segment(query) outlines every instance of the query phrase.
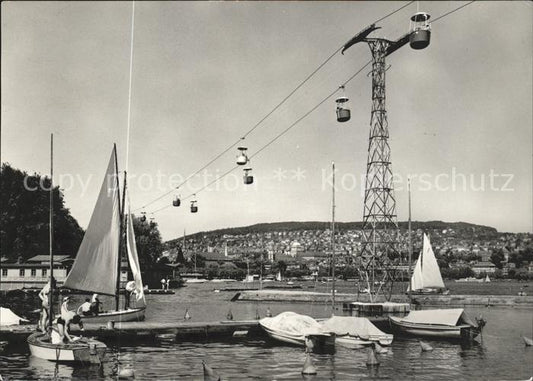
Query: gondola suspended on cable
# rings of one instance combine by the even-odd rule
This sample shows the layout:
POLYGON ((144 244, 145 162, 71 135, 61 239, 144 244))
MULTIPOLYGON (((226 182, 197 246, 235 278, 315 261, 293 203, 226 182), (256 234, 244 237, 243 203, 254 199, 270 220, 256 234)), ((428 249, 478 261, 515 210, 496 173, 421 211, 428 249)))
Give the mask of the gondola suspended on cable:
POLYGON ((409 37, 410 41, 410 45, 412 49, 419 50, 426 48, 430 43, 431 31, 431 27, 429 22, 430 16, 427 12, 417 12, 411 17, 410 26, 410 30, 411 32, 409 37))
POLYGON ((238 156, 237 157, 236 163, 239 165, 246 165, 248 162, 249 161, 247 156, 246 154, 247 148, 245 147, 238 147, 238 149, 240 152, 238 156))
POLYGON ((151 215, 149 225, 152 229, 153 228, 156 226, 155 220, 153 216, 153 213, 151 213, 151 215))
POLYGON ((181 205, 181 201, 179 196, 176 196, 173 201, 172 204, 175 207, 179 207, 181 205))
MULTIPOLYGON (((190 209, 191 213, 197 213, 198 211, 198 206, 196 205, 197 201, 196 199, 195 199, 191 201, 190 209)), ((196 196, 197 195, 193 195, 194 199, 196 196)))
POLYGON ((140 220, 141 222, 145 222, 146 220, 146 213, 147 212, 143 211, 142 210, 140 220))
POLYGON ((343 86, 339 86, 342 91, 343 95, 341 96, 336 99, 336 109, 337 121, 340 122, 345 122, 350 120, 351 115, 349 105, 349 100, 344 94, 345 87, 343 86))
POLYGON ((244 171, 244 177, 243 175, 244 184, 248 185, 253 183, 253 175, 250 174, 250 170, 251 172, 252 168, 245 168, 244 171))

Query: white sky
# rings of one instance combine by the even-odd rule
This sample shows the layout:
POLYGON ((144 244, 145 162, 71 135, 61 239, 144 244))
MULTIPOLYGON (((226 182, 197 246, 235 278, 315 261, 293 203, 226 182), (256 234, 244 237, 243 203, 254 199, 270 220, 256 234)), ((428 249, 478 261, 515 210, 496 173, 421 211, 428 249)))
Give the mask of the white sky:
MULTIPOLYGON (((229 146, 259 121, 325 59, 361 29, 404 4, 402 2, 141 2, 136 4, 133 73, 132 121, 129 159, 132 207, 136 209, 171 189, 168 176, 175 174, 187 177, 229 146)), ((394 174, 403 179, 396 187, 398 220, 407 220, 406 175, 421 176, 425 181, 413 180, 413 220, 468 221, 495 227, 500 231, 532 231, 532 2, 487 2, 479 1, 432 24, 431 46, 418 52, 406 46, 388 57, 387 106, 394 174)), ((114 141, 118 144, 120 168, 125 167, 131 10, 130 2, 2 2, 1 161, 30 172, 49 173, 49 133, 55 133, 55 178, 65 190, 66 205, 84 228, 88 223, 114 141)), ((179 208, 167 208, 154 215, 165 240, 196 231, 274 221, 330 220, 331 213, 331 189, 324 177, 330 172, 331 160, 337 165, 337 220, 346 221, 362 220, 361 176, 365 173, 370 113, 371 79, 366 70, 347 84, 346 94, 351 100, 352 120, 341 125, 335 121, 334 102, 332 98, 251 161, 256 186, 244 187, 241 168, 212 189, 197 193, 199 213, 190 214, 187 201, 179 208), (275 171, 286 171, 281 182, 275 171)), ((369 47, 359 43, 329 62, 283 106, 245 139, 250 155, 322 100, 370 59, 369 47)), ((410 17, 418 7, 415 3, 378 24, 383 28, 373 34, 395 40, 408 31, 410 17)), ((465 2, 420 2, 420 9, 429 12, 434 19, 465 2)), ((210 176, 220 175, 235 165, 235 148, 207 168, 210 176)), ((188 197, 204 181, 198 176, 179 193, 188 197)), ((147 213, 171 203, 171 194, 146 208, 147 213)))

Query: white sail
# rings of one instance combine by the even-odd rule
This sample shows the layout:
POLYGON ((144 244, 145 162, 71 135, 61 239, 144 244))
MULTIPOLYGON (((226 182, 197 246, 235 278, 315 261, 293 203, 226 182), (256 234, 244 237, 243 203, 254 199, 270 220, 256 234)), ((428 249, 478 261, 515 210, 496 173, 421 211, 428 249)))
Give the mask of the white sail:
POLYGON ((72 268, 67 277, 63 287, 104 294, 114 295, 116 291, 116 286, 118 270, 118 264, 120 233, 120 221, 119 198, 116 169, 115 152, 114 147, 95 207, 72 268))
POLYGON ((423 250, 417 261, 411 280, 411 290, 419 290, 425 288, 445 288, 438 264, 431 246, 430 241, 426 234, 424 234, 423 250))
POLYGON ((137 301, 142 299, 144 302, 144 295, 142 279, 138 256, 133 225, 133 221, 131 216, 130 207, 129 196, 128 198, 128 211, 126 231, 127 238, 126 243, 128 258, 131 270, 133 275, 133 279, 135 283, 135 293, 137 301))

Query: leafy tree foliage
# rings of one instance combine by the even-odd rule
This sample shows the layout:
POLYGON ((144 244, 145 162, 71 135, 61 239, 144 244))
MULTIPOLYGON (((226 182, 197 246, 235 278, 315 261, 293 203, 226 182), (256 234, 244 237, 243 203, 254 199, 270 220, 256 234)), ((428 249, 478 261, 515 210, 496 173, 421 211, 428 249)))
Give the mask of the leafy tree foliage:
POLYGON ((491 254, 491 261, 498 269, 502 269, 503 267, 503 262, 505 261, 505 257, 502 249, 499 249, 491 254))
POLYGON ((154 221, 142 221, 141 218, 134 216, 133 221, 134 229, 140 265, 143 270, 151 268, 160 257, 163 251, 163 245, 160 233, 158 229, 158 224, 154 221))
MULTIPOLYGON (((1 255, 11 261, 24 260, 36 255, 49 254, 49 215, 50 205, 49 200, 51 183, 50 178, 36 174, 32 175, 14 168, 5 162, 1 167, 0 176, 1 189, 0 196, 0 248, 1 255)), ((55 254, 69 255, 75 257, 83 236, 83 231, 68 209, 64 206, 64 195, 56 185, 53 189, 53 210, 54 236, 53 250, 55 254)))

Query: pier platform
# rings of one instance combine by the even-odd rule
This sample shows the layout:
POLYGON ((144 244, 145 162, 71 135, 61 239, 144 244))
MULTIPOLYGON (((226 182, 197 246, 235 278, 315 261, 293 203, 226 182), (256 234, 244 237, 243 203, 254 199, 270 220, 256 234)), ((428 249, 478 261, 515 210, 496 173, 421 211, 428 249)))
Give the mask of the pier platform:
MULTIPOLYGON (((255 337, 262 335, 262 331, 257 320, 233 321, 229 321, 206 322, 187 322, 165 323, 149 322, 145 321, 139 322, 119 322, 115 323, 113 328, 106 325, 98 324, 85 324, 82 332, 77 325, 71 325, 71 332, 75 335, 81 335, 89 337, 95 337, 99 339, 109 339, 120 340, 124 339, 133 340, 204 340, 237 337, 245 337, 252 334, 255 337)), ((24 339, 36 330, 36 325, 30 324, 29 325, 11 326, 0 327, 0 340, 8 340, 8 341, 24 339)))
MULTIPOLYGON (((533 295, 524 296, 502 295, 417 295, 412 297, 412 304, 424 307, 457 308, 468 307, 500 307, 523 308, 529 308, 533 307, 533 295)), ((251 290, 238 292, 232 299, 232 301, 275 302, 306 303, 322 303, 331 301, 331 294, 327 293, 287 290, 251 290)), ((342 293, 335 293, 337 303, 370 302, 368 294, 342 293)), ((391 301, 398 303, 409 303, 408 295, 393 295, 391 301)))

